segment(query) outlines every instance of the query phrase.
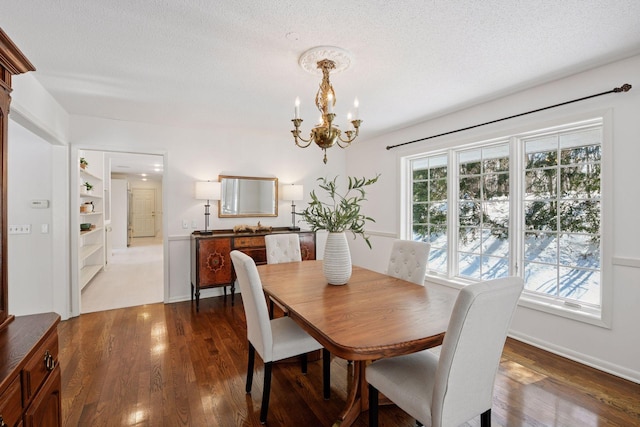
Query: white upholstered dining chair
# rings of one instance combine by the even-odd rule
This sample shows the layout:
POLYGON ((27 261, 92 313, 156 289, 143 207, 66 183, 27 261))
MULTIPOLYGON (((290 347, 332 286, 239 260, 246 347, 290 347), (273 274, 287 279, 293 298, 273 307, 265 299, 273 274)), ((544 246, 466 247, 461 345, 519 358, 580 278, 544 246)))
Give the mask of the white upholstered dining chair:
POLYGON ((404 240, 395 240, 392 249, 387 270, 388 275, 418 284, 423 286, 427 267, 430 248, 430 243, 418 241, 404 240))
POLYGON ((244 253, 235 250, 230 253, 240 288, 247 324, 247 335, 249 343, 248 366, 246 384, 246 392, 251 393, 255 355, 257 351, 264 363, 264 379, 263 392, 260 415, 260 423, 266 423, 270 392, 272 363, 295 356, 302 356, 302 370, 306 374, 306 353, 323 349, 323 395, 325 399, 329 399, 330 387, 330 353, 322 345, 309 335, 289 317, 282 317, 275 319, 269 319, 267 306, 260 278, 254 260, 244 253))
MULTIPOLYGON (((288 233, 286 234, 275 234, 265 235, 265 241, 267 264, 275 264, 291 262, 298 262, 302 260, 299 237, 298 233, 288 233)), ((270 298, 269 313, 271 319, 274 315, 274 301, 270 298)), ((280 306, 282 308, 286 316, 286 310, 280 306)))
POLYGON ((427 350, 407 355, 375 361, 366 368, 366 379, 369 384, 369 427, 378 426, 378 392, 382 393, 404 411, 426 426, 439 427, 456 427, 480 414, 481 426, 487 427, 491 426, 491 412, 494 381, 509 326, 523 287, 523 279, 516 277, 509 277, 469 285, 462 289, 455 303, 439 356, 427 350))
POLYGON ((289 233, 285 234, 273 234, 265 235, 265 242, 267 262, 269 264, 274 264, 290 262, 302 261, 300 246, 299 235, 296 233, 289 233))

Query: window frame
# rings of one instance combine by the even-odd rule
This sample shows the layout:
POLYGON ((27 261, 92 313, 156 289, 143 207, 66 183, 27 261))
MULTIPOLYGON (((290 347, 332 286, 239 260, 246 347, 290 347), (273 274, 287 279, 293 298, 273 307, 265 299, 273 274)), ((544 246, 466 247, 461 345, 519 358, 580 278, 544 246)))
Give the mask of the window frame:
POLYGON ((522 141, 533 136, 549 133, 556 133, 599 125, 602 129, 600 190, 601 194, 600 225, 601 249, 600 272, 600 308, 568 303, 554 297, 523 292, 518 305, 535 310, 606 328, 611 328, 613 286, 612 277, 612 246, 613 226, 611 221, 613 189, 612 182, 612 114, 610 110, 606 110, 557 119, 551 123, 539 123, 533 122, 517 130, 502 132, 502 136, 489 139, 476 138, 471 142, 452 139, 444 146, 399 156, 401 177, 400 234, 403 238, 412 239, 413 226, 412 219, 413 198, 412 191, 413 172, 410 163, 416 159, 446 154, 448 161, 448 199, 457 203, 449 203, 447 230, 449 236, 447 258, 447 274, 441 274, 427 269, 427 280, 459 288, 478 281, 453 275, 458 269, 458 237, 456 232, 458 221, 459 164, 457 157, 459 152, 475 148, 483 148, 508 142, 510 165, 509 169, 510 189, 509 197, 510 203, 509 245, 510 251, 509 270, 511 274, 524 277, 524 241, 521 236, 524 225, 524 211, 522 201, 524 190, 524 145, 522 141))

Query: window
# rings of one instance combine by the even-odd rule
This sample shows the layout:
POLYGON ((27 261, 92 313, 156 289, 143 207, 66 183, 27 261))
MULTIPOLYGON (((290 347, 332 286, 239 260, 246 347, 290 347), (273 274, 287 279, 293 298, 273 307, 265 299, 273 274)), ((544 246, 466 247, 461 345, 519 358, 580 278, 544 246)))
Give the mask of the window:
POLYGON ((411 160, 412 182, 412 240, 427 241, 431 243, 429 262, 429 268, 434 271, 446 274, 447 270, 447 253, 448 249, 447 226, 448 205, 447 200, 447 155, 439 155, 411 160))
POLYGON ((565 301, 596 306, 600 305, 600 200, 601 148, 602 132, 600 126, 593 129, 571 131, 524 139, 524 189, 522 203, 524 207, 524 228, 521 233, 524 244, 524 274, 527 291, 561 299, 565 301))
POLYGON ((411 175, 409 179, 412 197, 409 222, 412 226, 412 239, 430 241, 432 246, 429 262, 429 274, 461 282, 493 279, 510 275, 519 275, 525 279, 525 296, 541 303, 579 310, 583 309, 599 312, 602 302, 602 279, 601 250, 603 118, 507 137, 497 140, 450 148, 446 152, 428 153, 407 158, 411 175))
POLYGON ((509 276, 509 144, 500 145, 458 152, 459 175, 458 180, 458 222, 457 226, 458 244, 458 275, 467 278, 483 280, 509 276))

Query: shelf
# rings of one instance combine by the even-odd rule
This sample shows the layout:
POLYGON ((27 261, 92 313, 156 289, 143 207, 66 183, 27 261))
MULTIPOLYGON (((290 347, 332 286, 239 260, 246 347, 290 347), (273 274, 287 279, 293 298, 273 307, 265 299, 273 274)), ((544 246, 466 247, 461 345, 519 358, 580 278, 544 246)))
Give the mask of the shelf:
POLYGON ((96 228, 89 230, 81 230, 80 232, 80 236, 83 237, 87 235, 92 234, 103 229, 102 227, 96 227, 96 228))
POLYGON ((82 290, 95 275, 102 269, 102 265, 87 265, 80 269, 80 289, 82 290))
POLYGON ((82 261, 86 259, 93 254, 98 251, 102 248, 102 245, 85 245, 87 246, 82 246, 79 251, 79 259, 82 261))
POLYGON ((96 175, 95 175, 86 169, 84 169, 80 168, 80 172, 81 176, 85 176, 102 181, 102 178, 101 178, 96 175))
POLYGON ((92 194, 80 193, 80 197, 83 198, 101 199, 102 199, 102 196, 100 195, 92 194))
POLYGON ((102 215, 102 212, 80 212, 80 215, 102 215))

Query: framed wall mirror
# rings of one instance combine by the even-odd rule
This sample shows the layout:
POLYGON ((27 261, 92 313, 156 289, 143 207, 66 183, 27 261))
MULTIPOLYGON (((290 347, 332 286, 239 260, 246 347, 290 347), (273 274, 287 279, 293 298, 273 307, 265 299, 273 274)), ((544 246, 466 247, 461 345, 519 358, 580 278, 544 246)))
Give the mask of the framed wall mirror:
POLYGON ((222 218, 237 217, 276 217, 278 214, 278 178, 272 178, 220 175, 219 180, 221 184, 221 194, 219 202, 218 217, 222 218))

